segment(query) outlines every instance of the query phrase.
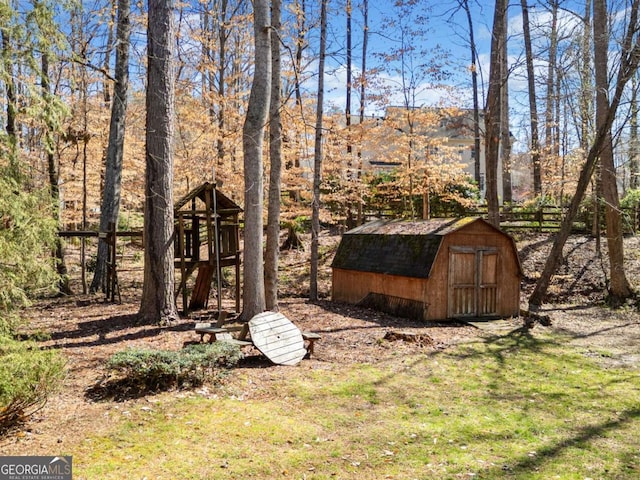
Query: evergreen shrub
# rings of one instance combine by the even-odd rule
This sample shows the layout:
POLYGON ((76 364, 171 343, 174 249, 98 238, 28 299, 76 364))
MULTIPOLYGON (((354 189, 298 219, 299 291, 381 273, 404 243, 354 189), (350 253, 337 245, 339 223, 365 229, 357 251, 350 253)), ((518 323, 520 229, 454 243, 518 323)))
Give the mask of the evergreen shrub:
POLYGON ((18 311, 29 303, 30 299, 39 294, 52 292, 58 280, 52 255, 56 237, 55 209, 47 190, 31 190, 7 172, 0 169, 0 431, 8 429, 44 405, 49 395, 58 388, 64 374, 64 361, 58 353, 52 350, 42 352, 34 342, 19 341, 16 336, 16 328, 21 322, 18 311))
POLYGON ((192 387, 201 385, 207 380, 219 380, 226 370, 234 366, 243 357, 238 346, 223 342, 217 342, 210 344, 203 344, 189 345, 178 351, 143 349, 128 349, 114 354, 108 361, 106 366, 110 373, 118 374, 120 384, 124 383, 141 391, 151 391, 164 390, 175 387, 192 387))
POLYGON ((0 432, 5 430, 22 420, 44 406, 49 395, 58 389, 64 377, 65 371, 63 358, 56 352, 52 350, 42 350, 33 342, 18 341, 5 335, 0 335, 0 432))

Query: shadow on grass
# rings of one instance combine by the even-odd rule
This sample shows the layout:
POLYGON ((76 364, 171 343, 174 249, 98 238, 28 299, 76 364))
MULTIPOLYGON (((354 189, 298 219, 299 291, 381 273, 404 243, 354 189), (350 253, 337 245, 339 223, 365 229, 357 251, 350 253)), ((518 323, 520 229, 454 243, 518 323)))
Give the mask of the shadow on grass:
POLYGON ((447 354, 455 358, 461 359, 492 357, 501 365, 505 363, 507 354, 518 352, 526 352, 540 354, 550 348, 559 347, 563 344, 558 340, 550 336, 544 338, 533 335, 531 329, 523 326, 515 329, 503 335, 493 334, 463 345, 454 352, 448 352, 447 354), (487 348, 476 348, 475 345, 485 345, 487 348))
POLYGON ((600 438, 610 432, 624 427, 628 424, 640 418, 640 408, 637 407, 620 412, 615 419, 604 421, 598 424, 584 426, 577 429, 573 436, 545 446, 538 449, 535 456, 524 455, 505 465, 484 470, 480 475, 483 478, 499 478, 507 473, 517 478, 521 474, 537 470, 547 462, 560 455, 566 450, 572 448, 583 448, 587 446, 590 441, 600 438))
POLYGON ((615 325, 588 332, 576 332, 572 330, 563 328, 558 328, 556 332, 574 339, 581 339, 588 338, 604 334, 623 329, 640 324, 637 320, 636 322, 627 322, 623 324, 615 325))

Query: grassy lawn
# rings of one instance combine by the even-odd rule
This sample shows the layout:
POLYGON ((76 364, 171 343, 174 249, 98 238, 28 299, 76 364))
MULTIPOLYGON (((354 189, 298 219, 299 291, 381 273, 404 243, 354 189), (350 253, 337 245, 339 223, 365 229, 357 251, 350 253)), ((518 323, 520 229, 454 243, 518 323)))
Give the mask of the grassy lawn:
MULTIPOLYGON (((516 331, 506 336, 478 340, 443 352, 387 359, 376 364, 336 365, 316 368, 292 367, 274 379, 264 396, 248 399, 227 395, 211 398, 195 395, 161 395, 151 402, 125 402, 112 411, 113 427, 106 434, 82 439, 67 453, 74 456, 74 479, 89 479, 385 479, 511 478, 516 479, 640 479, 640 379, 636 368, 606 368, 590 353, 568 346, 562 337, 516 331)), ((249 373, 235 372, 234 385, 249 381, 249 373)))

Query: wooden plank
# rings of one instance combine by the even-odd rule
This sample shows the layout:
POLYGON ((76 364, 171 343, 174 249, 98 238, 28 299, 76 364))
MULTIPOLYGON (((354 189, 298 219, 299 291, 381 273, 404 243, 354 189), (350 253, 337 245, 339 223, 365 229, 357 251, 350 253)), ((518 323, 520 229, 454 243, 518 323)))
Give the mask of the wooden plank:
POLYGON ((304 347, 304 341, 300 330, 288 319, 280 313, 272 312, 264 312, 253 317, 248 324, 252 340, 257 349, 274 363, 281 365, 295 365, 301 361, 307 353, 304 347))
POLYGON ((218 339, 216 341, 220 342, 224 342, 242 347, 254 345, 251 343, 253 342, 240 340, 233 338, 217 338, 218 339))
MULTIPOLYGON (((77 231, 74 230, 70 231, 59 231, 58 236, 65 238, 75 238, 73 237, 82 238, 99 237, 106 238, 108 232, 88 231, 77 231)), ((142 237, 143 233, 142 231, 118 231, 117 235, 121 237, 123 236, 130 237, 142 237)))
POLYGON ((214 268, 208 265, 201 265, 199 268, 191 298, 189 305, 189 310, 193 310, 207 307, 214 268))
MULTIPOLYGON (((59 231, 58 234, 60 237, 67 238, 84 238, 97 237, 101 235, 101 233, 96 231, 59 231)), ((103 234, 106 236, 106 233, 103 234)))
POLYGON ((181 293, 183 298, 183 313, 186 315, 188 311, 187 301, 186 274, 187 267, 185 261, 185 247, 184 243, 185 239, 184 222, 182 215, 179 215, 178 222, 178 227, 179 231, 178 236, 178 246, 180 253, 181 284, 182 289, 181 293))

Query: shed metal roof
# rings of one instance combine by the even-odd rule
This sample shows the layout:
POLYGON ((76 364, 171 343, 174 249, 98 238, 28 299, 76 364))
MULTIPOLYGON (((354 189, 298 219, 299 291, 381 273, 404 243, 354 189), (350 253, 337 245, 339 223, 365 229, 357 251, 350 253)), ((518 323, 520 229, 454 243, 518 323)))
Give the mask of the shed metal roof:
POLYGON ((477 217, 470 217, 461 219, 438 219, 426 221, 378 220, 370 222, 347 232, 343 236, 332 264, 333 268, 397 275, 418 278, 428 278, 443 238, 447 235, 477 221, 485 221, 477 217))

